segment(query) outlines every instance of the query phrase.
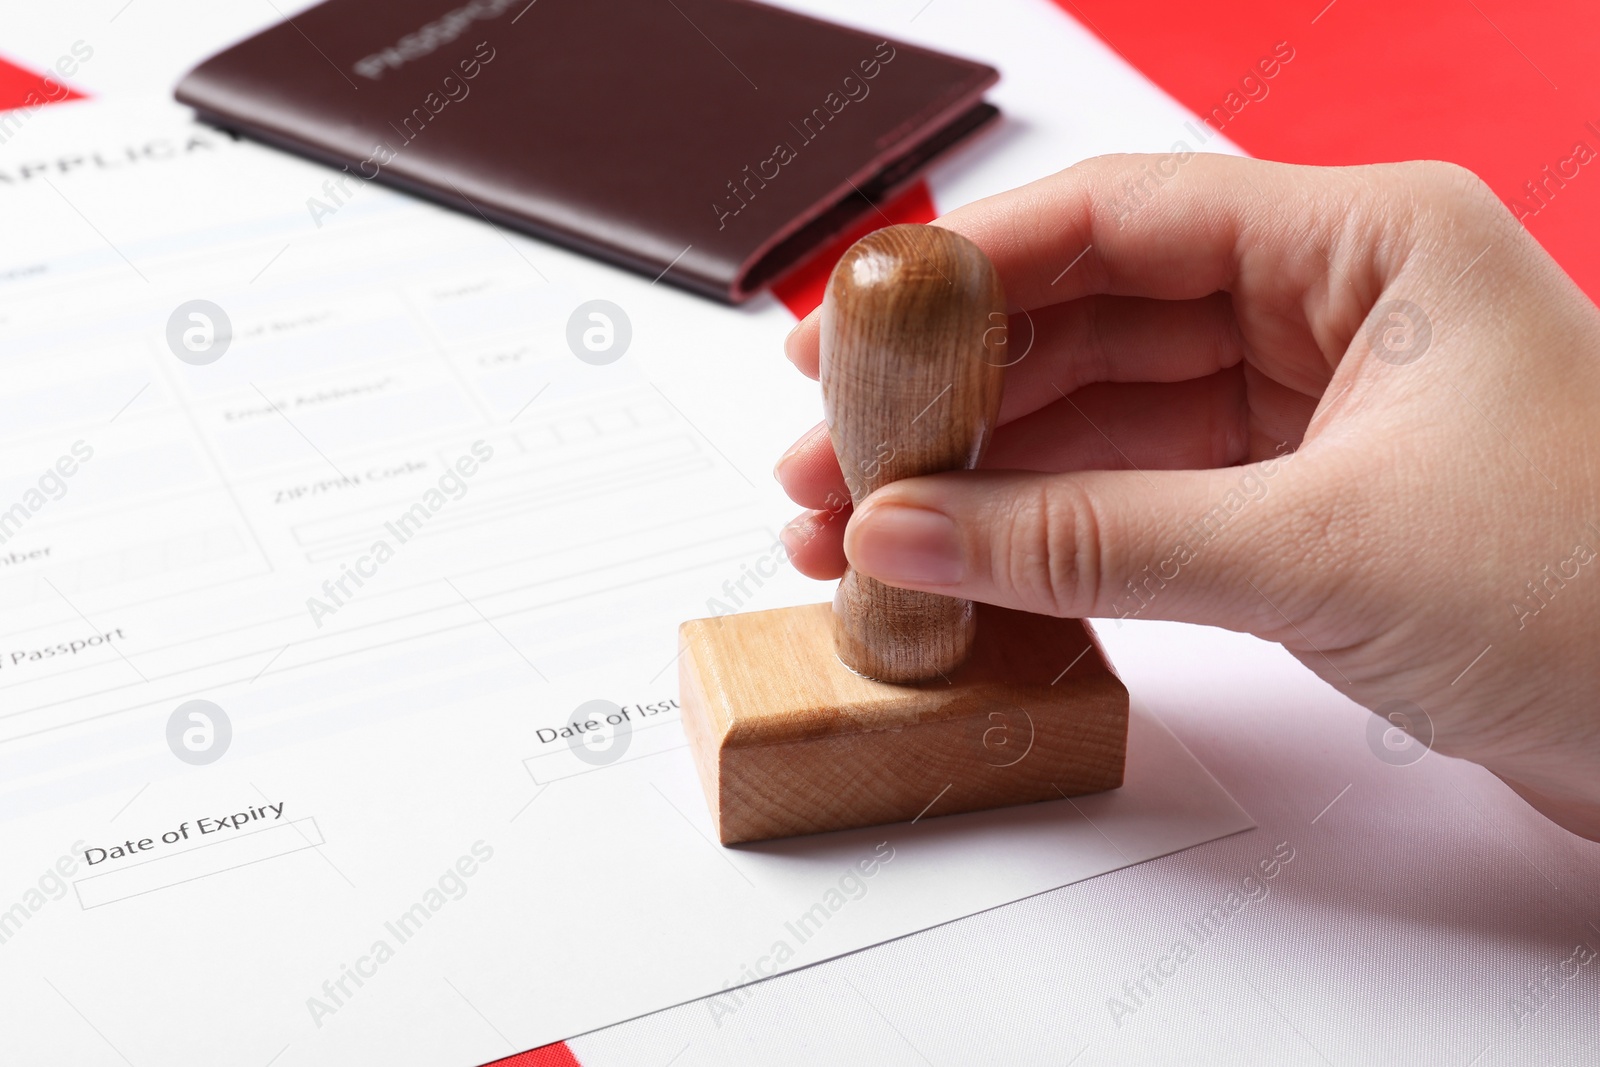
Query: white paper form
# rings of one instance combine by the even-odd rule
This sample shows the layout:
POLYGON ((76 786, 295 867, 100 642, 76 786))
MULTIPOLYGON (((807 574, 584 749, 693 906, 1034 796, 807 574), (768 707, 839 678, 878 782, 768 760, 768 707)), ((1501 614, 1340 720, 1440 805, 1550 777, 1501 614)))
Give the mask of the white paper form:
POLYGON ((1248 827, 1251 820, 1148 712, 1135 714, 1126 788, 1090 798, 897 826, 733 849, 717 847, 676 717, 676 624, 687 617, 824 599, 828 590, 777 565, 776 523, 789 509, 764 474, 768 457, 817 414, 816 392, 776 355, 790 317, 773 302, 732 310, 375 188, 361 189, 314 225, 307 207, 331 172, 191 124, 182 110, 153 102, 126 108, 91 103, 41 112, 0 153, 0 206, 8 225, 0 271, 0 922, 0 995, 9 1006, 0 1051, 23 1062, 475 1064, 846 952, 1248 827), (573 312, 597 299, 614 305, 608 321, 579 316, 576 335, 628 325, 628 350, 613 363, 568 341, 573 312), (626 732, 604 727, 569 745, 559 732, 597 699, 627 711, 626 732), (226 352, 205 364, 219 316, 173 313, 206 299, 232 324, 226 352))

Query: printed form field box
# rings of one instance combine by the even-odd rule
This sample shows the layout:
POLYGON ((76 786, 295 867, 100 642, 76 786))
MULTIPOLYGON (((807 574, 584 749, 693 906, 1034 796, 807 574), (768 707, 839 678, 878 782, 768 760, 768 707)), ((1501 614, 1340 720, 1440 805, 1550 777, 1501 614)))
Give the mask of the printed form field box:
POLYGON ((602 769, 606 767, 688 747, 688 742, 678 725, 679 719, 674 715, 669 721, 632 729, 625 740, 613 731, 605 736, 605 747, 595 748, 580 747, 577 751, 564 740, 552 741, 543 753, 523 759, 524 766, 536 784, 541 785, 602 769))
POLYGON ((200 879, 321 845, 325 842, 313 817, 307 817, 80 879, 74 883, 83 909, 88 909, 200 879))

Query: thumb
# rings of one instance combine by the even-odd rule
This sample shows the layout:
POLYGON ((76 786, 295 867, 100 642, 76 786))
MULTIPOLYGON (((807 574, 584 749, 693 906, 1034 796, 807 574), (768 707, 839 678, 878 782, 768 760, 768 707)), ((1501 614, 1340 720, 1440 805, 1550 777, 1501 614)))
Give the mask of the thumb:
POLYGON ((1300 555, 1286 531, 1299 524, 1279 520, 1290 497, 1285 457, 1237 467, 1200 471, 1099 471, 1050 474, 1019 472, 960 471, 898 481, 875 492, 856 509, 845 532, 845 555, 856 570, 886 583, 1038 613, 1069 617, 1140 618, 1198 622, 1266 635, 1296 625, 1277 609, 1283 603, 1258 575, 1285 574, 1288 558, 1300 555))

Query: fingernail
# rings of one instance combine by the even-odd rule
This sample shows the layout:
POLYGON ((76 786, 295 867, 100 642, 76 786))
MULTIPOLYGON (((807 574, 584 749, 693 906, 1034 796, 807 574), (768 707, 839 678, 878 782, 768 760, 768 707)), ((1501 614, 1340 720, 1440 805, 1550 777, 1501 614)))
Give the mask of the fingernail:
POLYGON ((966 566, 960 538, 954 522, 941 512, 921 508, 879 504, 858 514, 850 526, 847 545, 850 562, 861 572, 890 583, 917 585, 945 585, 959 583, 966 575, 966 566))
POLYGON ((814 513, 807 512, 799 516, 780 530, 779 538, 785 550, 787 556, 792 556, 815 535, 816 517, 814 513))
POLYGON ((782 470, 804 443, 804 438, 801 442, 797 442, 784 452, 775 463, 772 472, 774 478, 782 485, 783 477, 782 470))
POLYGON ((827 431, 825 424, 819 424, 806 432, 781 455, 775 464, 773 470, 773 475, 782 485, 783 479, 782 469, 800 452, 809 446, 821 435, 825 435, 827 431))
POLYGON ((794 341, 800 332, 805 320, 803 319, 790 329, 783 342, 783 351, 786 358, 792 363, 797 363, 794 341))

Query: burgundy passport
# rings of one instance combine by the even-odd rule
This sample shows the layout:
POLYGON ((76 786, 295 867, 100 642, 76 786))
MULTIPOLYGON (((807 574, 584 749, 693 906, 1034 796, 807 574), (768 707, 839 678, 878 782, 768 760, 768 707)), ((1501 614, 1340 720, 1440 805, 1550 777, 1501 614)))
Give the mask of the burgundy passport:
MULTIPOLYGON (((925 163, 996 117, 980 96, 999 76, 991 67, 743 0, 329 0, 206 60, 180 82, 175 95, 205 120, 342 168, 330 191, 336 199, 367 181, 383 182, 727 302, 740 302, 780 277, 911 180, 925 163)), ((318 226, 337 206, 325 193, 306 204, 318 226)))

